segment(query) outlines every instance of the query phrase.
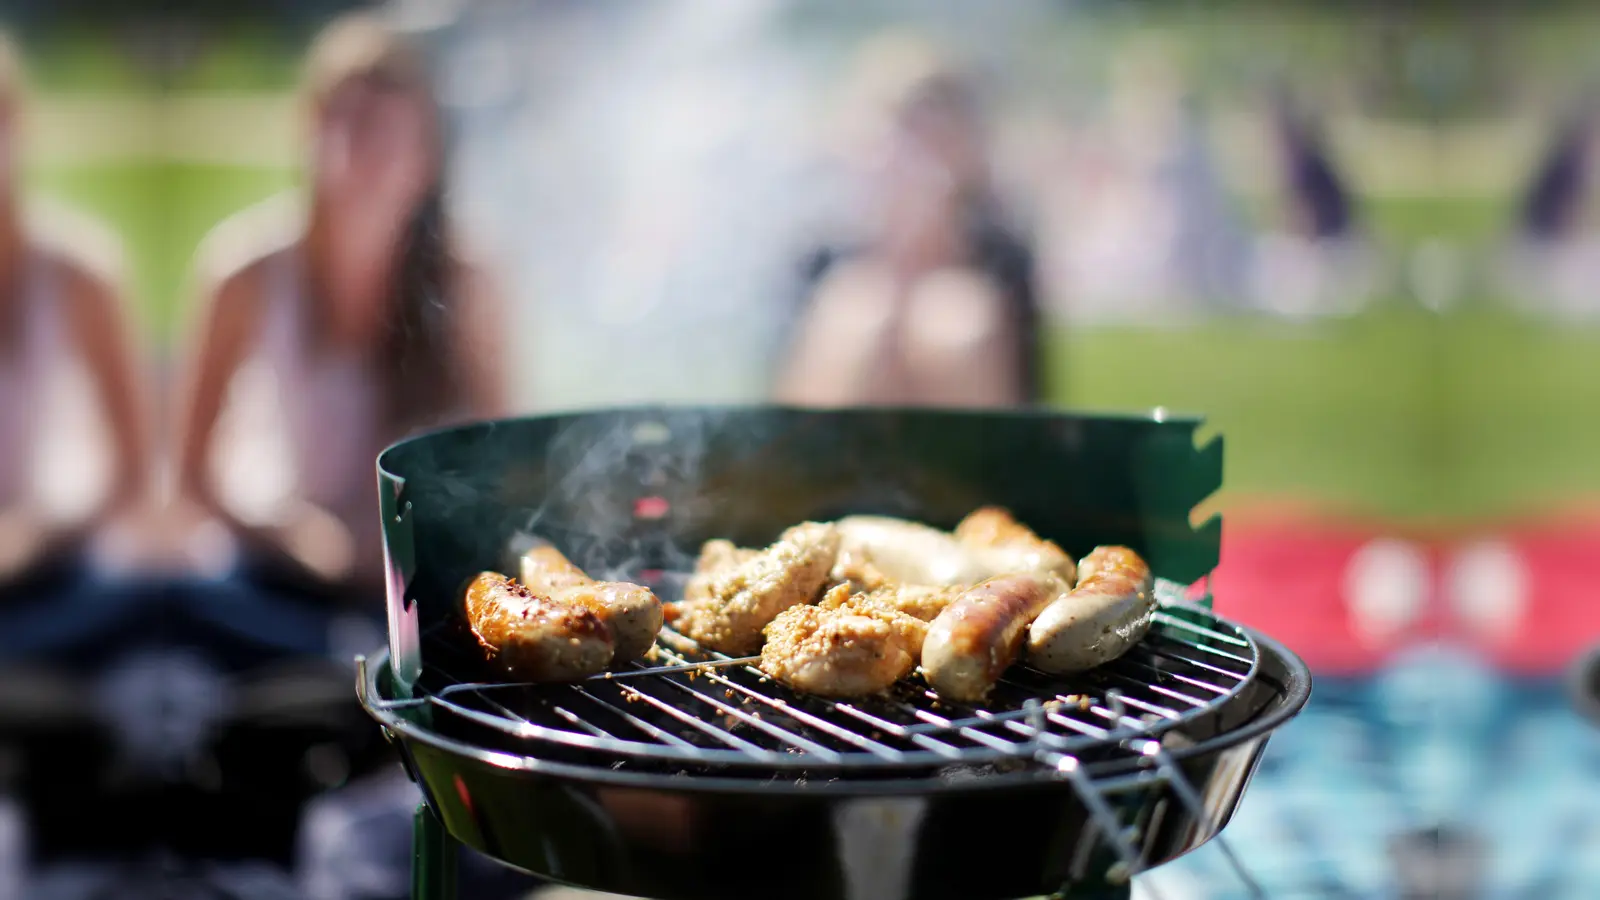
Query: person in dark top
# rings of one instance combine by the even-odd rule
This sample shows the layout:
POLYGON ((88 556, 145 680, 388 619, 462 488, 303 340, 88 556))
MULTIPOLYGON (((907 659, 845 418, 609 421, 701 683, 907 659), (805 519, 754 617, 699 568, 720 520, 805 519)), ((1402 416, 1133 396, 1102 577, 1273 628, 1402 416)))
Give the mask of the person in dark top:
POLYGON ((1521 204, 1520 224, 1525 237, 1538 241, 1558 240, 1568 235, 1581 209, 1589 181, 1589 166, 1594 129, 1593 111, 1586 108, 1570 119, 1557 135, 1527 190, 1521 204))
POLYGON ((1286 159, 1287 184, 1298 230, 1307 237, 1316 240, 1340 239, 1351 236, 1355 232, 1356 218, 1353 195, 1340 176, 1325 146, 1325 141, 1305 115, 1296 108, 1286 93, 1281 93, 1276 104, 1276 115, 1282 151, 1286 159))
POLYGON ((874 48, 868 61, 888 82, 881 155, 871 170, 867 234, 860 240, 822 248, 807 256, 803 270, 805 295, 789 322, 792 338, 778 376, 778 397, 785 402, 821 405, 1003 406, 1038 403, 1042 398, 1039 314, 1032 252, 1004 219, 989 182, 981 110, 969 77, 922 46, 897 42, 874 48))

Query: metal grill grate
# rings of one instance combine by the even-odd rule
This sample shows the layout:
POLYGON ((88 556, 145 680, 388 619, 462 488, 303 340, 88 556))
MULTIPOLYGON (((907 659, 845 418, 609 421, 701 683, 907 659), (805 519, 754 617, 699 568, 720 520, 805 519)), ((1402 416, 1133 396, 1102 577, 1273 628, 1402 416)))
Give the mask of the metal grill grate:
POLYGON ((424 705, 510 737, 529 756, 561 747, 611 756, 620 761, 755 766, 768 770, 847 767, 853 770, 990 764, 1037 759, 1041 753, 1067 754, 1087 762, 1112 757, 1134 758, 1149 753, 1138 745, 1178 726, 1215 716, 1250 683, 1256 672, 1258 651, 1247 633, 1197 607, 1176 603, 1162 608, 1145 640, 1115 662, 1079 676, 1061 679, 1020 665, 1012 668, 982 707, 940 700, 917 675, 899 683, 889 696, 851 701, 835 701, 794 692, 757 671, 754 658, 734 659, 700 649, 693 641, 667 628, 657 642, 656 660, 568 685, 489 683, 455 679, 434 664, 411 699, 383 701, 393 709, 424 705))

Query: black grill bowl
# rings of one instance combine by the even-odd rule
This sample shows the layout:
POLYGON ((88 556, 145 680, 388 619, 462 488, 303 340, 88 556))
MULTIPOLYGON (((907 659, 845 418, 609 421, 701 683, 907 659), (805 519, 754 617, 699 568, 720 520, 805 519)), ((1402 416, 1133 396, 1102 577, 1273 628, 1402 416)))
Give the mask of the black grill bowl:
MULTIPOLYGON (((763 780, 648 774, 556 763, 453 740, 371 702, 394 694, 387 660, 380 656, 363 666, 362 701, 400 747, 408 770, 453 838, 517 869, 587 889, 654 898, 914 898, 1019 898, 1069 889, 1086 890, 1116 882, 1118 859, 1094 826, 1087 805, 1071 783, 1041 768, 1009 773, 958 770, 895 780, 797 779, 788 772, 763 780)), ((1252 720, 1222 736, 1169 754, 1202 801, 1203 819, 1185 806, 1166 774, 1149 766, 1094 777, 1094 785, 1131 831, 1146 868, 1169 861, 1203 844, 1225 826, 1242 797, 1272 731, 1299 712, 1310 696, 1310 676, 1301 662, 1277 643, 1257 634, 1262 666, 1256 678, 1271 696, 1252 720)))

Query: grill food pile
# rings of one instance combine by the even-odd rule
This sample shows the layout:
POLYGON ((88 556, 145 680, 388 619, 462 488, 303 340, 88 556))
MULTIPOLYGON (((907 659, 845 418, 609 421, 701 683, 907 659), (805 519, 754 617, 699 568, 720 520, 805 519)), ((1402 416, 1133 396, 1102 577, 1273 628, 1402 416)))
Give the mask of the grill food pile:
POLYGON ((534 682, 576 682, 656 652, 655 641, 668 621, 672 639, 755 662, 763 673, 799 692, 839 699, 881 694, 918 669, 939 697, 965 703, 980 702, 1013 664, 1025 659, 1031 667, 1056 676, 1085 671, 1119 658, 1148 632, 1157 606, 1150 569, 1138 555, 1125 547, 1098 547, 1078 561, 997 506, 974 510, 951 533, 902 519, 866 515, 794 525, 765 549, 743 548, 721 538, 704 543, 681 601, 664 605, 649 588, 637 584, 595 581, 551 546, 538 547, 523 554, 519 581, 490 571, 477 576, 466 591, 465 608, 472 632, 497 669, 516 679, 534 682))

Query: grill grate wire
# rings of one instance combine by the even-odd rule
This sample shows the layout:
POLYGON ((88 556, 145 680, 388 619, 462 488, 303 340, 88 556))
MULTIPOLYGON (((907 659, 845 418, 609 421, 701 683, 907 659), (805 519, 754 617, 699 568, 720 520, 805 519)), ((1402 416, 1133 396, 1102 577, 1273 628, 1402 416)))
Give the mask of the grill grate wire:
MULTIPOLYGON (((771 681, 755 667, 756 657, 734 658, 706 651, 670 628, 664 629, 653 661, 565 686, 456 680, 434 663, 418 697, 382 702, 391 707, 427 705, 523 742, 533 756, 541 743, 612 755, 624 760, 798 768, 825 766, 878 767, 978 764, 1031 759, 1041 748, 1062 753, 1115 752, 1130 740, 1158 738, 1164 731, 1215 714, 1248 686, 1256 673, 1256 651, 1247 633, 1206 614, 1185 616, 1171 605, 1158 611, 1149 635, 1120 659, 1082 676, 1061 679, 1020 665, 1006 673, 984 706, 949 703, 937 697, 916 674, 900 683, 887 698, 833 700, 797 694, 771 681)), ((1141 751, 1122 749, 1131 758, 1141 751)))

